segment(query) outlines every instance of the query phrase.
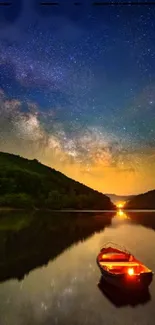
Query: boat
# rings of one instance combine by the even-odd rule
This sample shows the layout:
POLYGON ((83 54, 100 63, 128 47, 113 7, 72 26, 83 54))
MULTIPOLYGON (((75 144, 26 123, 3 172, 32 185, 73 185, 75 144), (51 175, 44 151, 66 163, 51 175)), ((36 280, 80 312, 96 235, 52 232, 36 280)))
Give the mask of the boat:
POLYGON ((102 248, 99 253, 97 257, 97 263, 101 271, 103 278, 110 284, 114 285, 118 287, 125 287, 129 289, 140 288, 147 288, 151 283, 153 278, 153 274, 154 274, 151 270, 138 260, 125 248, 117 244, 111 242, 107 242, 102 248))

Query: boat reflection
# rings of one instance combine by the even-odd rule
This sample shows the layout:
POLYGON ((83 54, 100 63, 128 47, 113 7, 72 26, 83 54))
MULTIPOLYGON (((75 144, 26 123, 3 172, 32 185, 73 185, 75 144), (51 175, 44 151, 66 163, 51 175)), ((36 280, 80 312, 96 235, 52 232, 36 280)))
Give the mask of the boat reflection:
POLYGON ((98 282, 98 287, 102 293, 114 306, 118 308, 123 307, 129 305, 133 307, 135 307, 138 305, 143 305, 148 303, 151 299, 151 295, 148 288, 142 291, 143 290, 130 291, 126 289, 126 290, 122 288, 122 290, 121 291, 119 287, 119 290, 112 285, 108 283, 101 277, 100 280, 99 284, 98 282))

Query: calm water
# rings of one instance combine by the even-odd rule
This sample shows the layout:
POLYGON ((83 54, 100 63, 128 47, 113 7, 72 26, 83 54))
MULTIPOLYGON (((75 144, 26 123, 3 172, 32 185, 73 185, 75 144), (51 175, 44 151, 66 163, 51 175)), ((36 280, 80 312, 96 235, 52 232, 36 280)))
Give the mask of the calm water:
MULTIPOLYGON (((37 219, 31 215, 27 221, 24 217, 19 220, 19 216, 13 216, 14 222, 6 215, 1 217, 0 226, 1 237, 0 241, 0 251, 2 258, 0 269, 0 325, 34 325, 69 324, 74 325, 78 324, 137 325, 155 325, 155 278, 150 287, 149 292, 143 299, 132 300, 130 296, 125 298, 118 292, 99 290, 100 272, 96 264, 96 256, 103 243, 110 240, 124 245, 149 267, 155 271, 155 213, 133 213, 127 214, 120 212, 116 214, 98 213, 94 214, 80 214, 76 222, 76 226, 71 228, 70 223, 73 219, 66 224, 63 220, 63 234, 58 234, 54 237, 50 231, 57 231, 57 221, 53 224, 51 217, 42 216, 37 219), (80 220, 86 220, 81 227, 80 220), (89 231, 85 230, 90 223, 89 231), (72 234, 77 238, 72 240, 72 234), (95 231, 93 235, 93 226, 95 231), (18 279, 24 276, 22 280, 18 279), (111 225, 109 221, 110 216, 111 225)), ((72 212, 72 218, 76 218, 72 212)))

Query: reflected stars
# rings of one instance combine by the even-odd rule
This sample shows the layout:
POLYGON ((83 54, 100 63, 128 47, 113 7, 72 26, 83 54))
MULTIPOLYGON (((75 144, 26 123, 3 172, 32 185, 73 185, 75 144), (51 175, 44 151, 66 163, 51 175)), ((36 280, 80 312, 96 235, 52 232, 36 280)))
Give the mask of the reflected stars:
POLYGON ((41 302, 41 309, 46 312, 48 310, 48 306, 44 303, 46 302, 41 302))

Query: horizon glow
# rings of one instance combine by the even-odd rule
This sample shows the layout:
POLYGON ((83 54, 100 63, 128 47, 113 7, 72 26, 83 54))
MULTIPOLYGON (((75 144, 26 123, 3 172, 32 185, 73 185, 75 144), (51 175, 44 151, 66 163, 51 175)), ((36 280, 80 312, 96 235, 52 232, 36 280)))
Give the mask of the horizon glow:
POLYGON ((39 6, 39 2, 32 6, 32 1, 24 0, 20 13, 18 15, 18 4, 13 4, 14 10, 10 11, 8 7, 1 8, 0 15, 2 23, 0 31, 0 151, 18 154, 31 159, 36 158, 42 163, 51 167, 84 184, 103 193, 114 193, 118 195, 129 195, 143 193, 155 188, 155 38, 155 6, 109 6, 97 7, 89 5, 85 6, 74 6, 68 3, 64 6, 62 0, 57 7, 39 6))

